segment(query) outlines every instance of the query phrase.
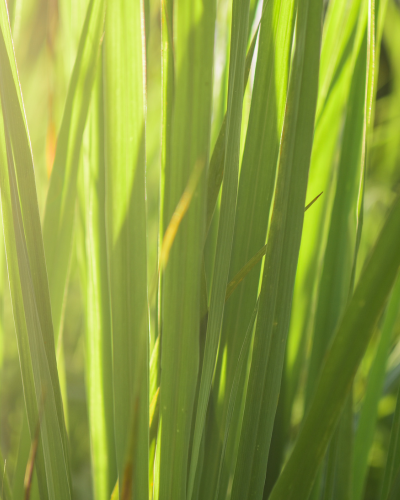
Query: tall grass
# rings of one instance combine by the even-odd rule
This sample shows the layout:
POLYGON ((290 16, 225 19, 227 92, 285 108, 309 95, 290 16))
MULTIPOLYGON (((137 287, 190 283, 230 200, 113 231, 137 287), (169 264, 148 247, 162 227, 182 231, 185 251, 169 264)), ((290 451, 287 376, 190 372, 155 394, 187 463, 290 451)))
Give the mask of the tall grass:
POLYGON ((400 497, 399 397, 400 203, 398 192, 400 149, 400 8, 396 0, 84 0, 0 0, 0 190, 5 253, 0 253, 0 450, 0 498, 6 500, 71 499, 238 500, 387 500, 400 497))

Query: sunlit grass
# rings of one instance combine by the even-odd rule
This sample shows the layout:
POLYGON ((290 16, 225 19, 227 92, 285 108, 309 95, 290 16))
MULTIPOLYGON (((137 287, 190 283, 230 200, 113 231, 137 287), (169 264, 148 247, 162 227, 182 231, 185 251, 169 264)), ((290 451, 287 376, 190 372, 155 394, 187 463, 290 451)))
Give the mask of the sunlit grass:
POLYGON ((268 500, 390 500, 400 497, 399 395, 400 203, 398 198, 400 147, 400 8, 397 0, 126 0, 0 0, 0 186, 4 249, 0 253, 0 499, 268 500))

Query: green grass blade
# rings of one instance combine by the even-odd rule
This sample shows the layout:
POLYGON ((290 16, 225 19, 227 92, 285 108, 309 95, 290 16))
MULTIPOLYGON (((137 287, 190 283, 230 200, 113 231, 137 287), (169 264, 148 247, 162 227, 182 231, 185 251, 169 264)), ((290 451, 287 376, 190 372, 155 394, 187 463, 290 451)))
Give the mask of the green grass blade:
POLYGON ((373 441, 378 410, 378 405, 381 395, 386 372, 386 365, 394 327, 398 314, 400 302, 400 278, 397 282, 393 289, 390 299, 388 303, 384 321, 382 327, 381 337, 377 348, 375 357, 369 373, 364 401, 361 410, 355 435, 352 469, 353 469, 353 486, 352 499, 356 500, 362 498, 365 480, 368 468, 368 457, 373 441))
POLYGON ((42 498, 59 498, 70 499, 72 495, 67 441, 59 383, 57 373, 49 291, 35 184, 32 155, 13 51, 5 3, 0 6, 0 54, 1 62, 0 83, 1 99, 4 122, 4 131, 1 136, 7 147, 7 164, 2 163, 1 179, 3 222, 4 227, 9 279, 18 343, 25 399, 32 438, 38 422, 38 408, 45 392, 43 420, 37 462, 40 489, 42 498))
POLYGON ((341 413, 342 408, 352 386, 353 379, 369 342, 375 326, 395 279, 400 263, 400 200, 397 199, 388 217, 368 262, 365 267, 352 297, 346 309, 326 356, 310 408, 291 455, 270 496, 270 500, 302 500, 307 498, 341 413))
POLYGON ((91 93, 96 72, 96 65, 100 52, 100 45, 103 34, 104 24, 105 2, 101 0, 91 0, 89 4, 79 43, 78 51, 72 74, 57 144, 56 154, 47 197, 43 225, 43 237, 49 280, 53 319, 57 340, 61 327, 62 313, 73 242, 73 229, 77 192, 77 181, 83 133, 87 119, 91 93))
POLYGON ((232 489, 232 500, 250 497, 262 498, 271 437, 279 393, 290 314, 292 296, 302 229, 307 182, 313 136, 318 84, 318 75, 321 32, 322 2, 300 0, 298 6, 296 37, 284 122, 274 206, 268 243, 252 357, 239 449, 232 489))
POLYGON ((87 278, 86 301, 86 376, 92 457, 92 475, 96 500, 109 500, 117 476, 116 472, 113 409, 110 403, 113 399, 111 325, 106 245, 105 205, 104 121, 103 102, 102 66, 99 64, 91 101, 90 122, 89 164, 85 174, 85 189, 87 278))
MULTIPOLYGON (((353 55, 353 76, 351 81, 337 176, 337 183, 324 259, 321 281, 319 286, 313 340, 313 348, 311 354, 306 392, 306 406, 308 406, 329 343, 353 289, 358 250, 361 235, 363 216, 363 192, 367 129, 368 125, 369 96, 372 92, 372 73, 374 66, 374 11, 371 4, 362 3, 360 12, 353 55)), ((334 435, 327 456, 323 482, 323 498, 328 499, 342 494, 344 499, 351 496, 352 432, 347 432, 352 426, 352 398, 349 397, 342 418, 334 435)), ((317 485, 315 495, 319 495, 317 485)))
MULTIPOLYGON (((265 1, 262 20, 249 121, 241 168, 231 264, 229 274, 232 281, 254 254, 265 243, 275 178, 287 91, 290 55, 292 45, 296 5, 296 1, 272 2, 265 1)), ((261 265, 254 259, 251 263, 254 267, 236 293, 226 305, 223 325, 213 393, 214 401, 217 408, 217 425, 224 429, 229 394, 246 329, 252 313, 257 294, 261 265), (222 367, 226 355, 226 370, 222 367)), ((241 403, 236 406, 232 432, 227 445, 227 469, 231 474, 236 459, 246 381, 246 376, 242 377, 238 392, 241 396, 241 403)), ((226 474, 221 483, 221 494, 224 495, 230 478, 226 474)), ((211 450, 215 449, 216 440, 211 445, 211 450)), ((218 458, 221 450, 213 452, 218 458)), ((233 290, 228 284, 228 293, 233 290)))
POLYGON ((228 300, 232 294, 239 285, 246 277, 250 272, 263 258, 267 251, 267 245, 264 245, 243 267, 230 281, 228 284, 226 294, 226 300, 228 300))
POLYGON ((400 388, 399 388, 396 407, 392 425, 388 454, 384 474, 382 490, 380 500, 388 500, 392 492, 398 490, 397 486, 400 468, 400 388))
POLYGON ((183 1, 163 3, 163 121, 161 234, 163 238, 177 206, 195 170, 202 166, 201 174, 193 198, 177 232, 162 279, 161 316, 162 327, 161 340, 160 429, 157 444, 155 475, 155 498, 180 500, 186 498, 189 448, 199 365, 199 343, 201 275, 202 252, 204 241, 206 198, 206 174, 209 160, 212 93, 212 77, 216 2, 212 0, 196 0, 190 3, 183 1))
MULTIPOLYGON (((226 114, 225 114, 211 158, 209 168, 207 182, 207 199, 206 222, 206 235, 208 234, 217 202, 223 178, 224 170, 226 131, 226 114)), ((266 9, 264 8, 260 21, 254 34, 247 52, 245 64, 244 89, 245 89, 247 85, 259 31, 262 20, 266 9)))
MULTIPOLYGON (((172 135, 173 125, 172 127, 175 92, 175 73, 174 50, 174 44, 173 35, 174 31, 173 20, 173 12, 174 0, 165 0, 162 4, 161 12, 162 20, 162 121, 162 135, 161 139, 162 145, 161 149, 160 210, 160 225, 159 244, 162 244, 164 233, 170 221, 167 217, 164 217, 164 210, 165 204, 164 199, 166 176, 166 171, 171 160, 172 135)), ((175 207, 174 207, 169 215, 170 218, 175 207)), ((163 279, 161 274, 160 279, 163 279)), ((179 197, 176 201, 177 204, 179 197)), ((159 306, 161 310, 161 304, 159 306)))
POLYGON ((224 435, 220 460, 220 464, 218 470, 218 476, 214 499, 217 500, 219 495, 221 475, 225 459, 225 455, 228 438, 231 426, 234 409, 237 402, 238 390, 240 386, 240 381, 244 364, 247 359, 252 337, 252 333, 258 309, 258 299, 253 312, 246 332, 236 368, 229 398, 226 421, 226 426, 224 431, 224 435))
POLYGON ((326 243, 327 230, 330 226, 325 223, 330 217, 332 207, 337 159, 337 148, 343 124, 343 117, 347 100, 352 72, 352 54, 359 9, 359 0, 355 0, 350 5, 350 11, 355 9, 355 15, 348 15, 342 20, 341 13, 342 2, 331 2, 324 24, 324 30, 334 33, 333 47, 329 47, 329 38, 327 34, 323 35, 321 54, 321 64, 337 60, 331 50, 336 50, 338 44, 343 45, 340 50, 340 57, 328 80, 329 93, 323 97, 324 68, 320 67, 319 103, 317 107, 317 116, 308 184, 308 196, 313 196, 315 192, 324 191, 324 196, 320 203, 305 217, 295 287, 291 318, 291 325, 287 348, 286 365, 287 388, 285 402, 285 429, 289 428, 291 410, 305 362, 307 347, 314 323, 316 290, 320 277, 321 262, 326 243), (336 37, 337 24, 347 23, 345 30, 348 34, 344 39, 336 37), (329 27, 333 22, 334 28, 329 27))
MULTIPOLYGON (((6 469, 6 464, 3 457, 2 453, 0 448, 0 463, 5 465, 0 465, 3 469, 3 473, 0 480, 0 490, 5 500, 12 499, 13 495, 13 491, 11 491, 11 488, 8 475, 8 471, 6 469)), ((0 121, 0 165, 7 165, 7 158, 5 145, 4 141, 3 118, 1 114, 0 121)), ((3 374, 3 361, 4 337, 4 314, 2 314, 1 336, 0 340, 1 344, 0 351, 1 349, 0 357, 1 355, 0 364, 0 373, 3 374)), ((4 254, 4 246, 2 249, 3 256, 4 254)), ((4 291, 4 284, 2 287, 4 291)), ((4 292, 2 290, 2 297, 4 292)), ((4 230, 3 232, 3 238, 4 236, 4 230)))
POLYGON ((136 467, 130 471, 132 485, 132 497, 141 500, 148 497, 148 434, 149 416, 148 361, 148 323, 145 176, 145 43, 143 27, 144 21, 141 2, 123 3, 114 1, 108 3, 106 12, 103 73, 104 77, 105 155, 105 184, 107 243, 107 251, 112 323, 114 403, 114 426, 118 477, 122 485, 133 422, 137 425, 135 455, 130 458, 136 467), (134 414, 135 407, 139 413, 134 414))
POLYGON ((354 28, 357 24, 358 20, 360 4, 360 0, 354 0, 349 3, 345 0, 340 0, 329 4, 328 10, 324 24, 327 27, 324 30, 321 54, 320 81, 320 86, 317 109, 317 119, 319 119, 331 91, 336 82, 337 75, 343 71, 343 60, 346 59, 346 53, 352 45, 352 39, 354 35, 354 28))
POLYGON ((224 181, 222 190, 218 234, 213 279, 210 298, 210 304, 202 369, 194 431, 192 451, 189 470, 188 500, 191 500, 201 442, 202 441, 212 380, 222 324, 232 245, 236 207, 239 167, 240 137, 242 114, 242 98, 244 90, 244 80, 246 49, 248 30, 249 0, 240 1, 234 0, 232 15, 232 27, 230 57, 229 80, 224 168, 224 181))
MULTIPOLYGON (((157 397, 158 405, 159 406, 160 367, 160 337, 158 336, 155 341, 150 360, 149 377, 149 393, 150 409, 155 397, 157 397)), ((149 498, 153 498, 154 474, 154 468, 157 432, 158 426, 153 435, 150 428, 149 443, 149 498)), ((158 408, 157 421, 157 426, 159 421, 159 410, 158 408)), ((155 426, 156 421, 151 423, 155 426)))
POLYGON ((149 386, 149 401, 152 401, 160 385, 160 339, 158 336, 154 344, 153 350, 151 354, 150 361, 149 386))
POLYGON ((390 490, 389 500, 395 500, 399 497, 400 491, 400 474, 397 474, 392 486, 390 490))
MULTIPOLYGON (((4 366, 5 337, 4 317, 5 319, 4 311, 5 299, 7 287, 6 283, 6 264, 5 259, 4 246, 1 246, 0 249, 0 375, 2 371, 4 366)), ((4 242, 4 238, 2 232, 2 227, 0 227, 0 234, 4 242)))
MULTIPOLYGON (((26 412, 24 412, 21 429, 19 437, 18 456, 13 476, 12 486, 13 490, 13 496, 14 500, 24 500, 24 481, 27 463, 28 463, 31 443, 29 426, 26 412)), ((40 499, 38 487, 38 483, 36 469, 34 471, 33 483, 31 486, 31 493, 30 500, 36 500, 40 499)))
MULTIPOLYGON (((351 393, 346 400, 342 414, 334 435, 331 440, 331 443, 326 458, 326 467, 324 472, 322 493, 320 493, 321 500, 346 499, 351 499, 351 480, 352 476, 351 463, 353 448, 353 399, 351 393)), ((318 496, 319 492, 318 487, 314 493, 318 496)))
MULTIPOLYGON (((264 245, 243 267, 230 281, 228 284, 226 294, 226 300, 230 299, 229 298, 242 281, 243 281, 253 268, 260 262, 262 258, 266 253, 267 249, 267 245, 264 245)), ((322 193, 319 195, 306 206, 304 211, 307 211, 312 205, 319 197, 322 193)))
POLYGON ((324 259, 324 264, 318 296, 318 301, 314 326, 313 345, 310 361, 306 394, 306 405, 312 396, 325 352, 349 297, 356 241, 358 200, 365 137, 364 133, 366 97, 367 53, 367 10, 365 6, 360 14, 358 32, 358 41, 354 48, 353 76, 349 95, 345 126, 338 170, 338 176, 327 244, 324 259))
MULTIPOLYGON (((266 239, 271 199, 273 191, 286 98, 290 56, 292 45, 296 5, 295 1, 277 2, 264 1, 249 120, 241 168, 232 256, 229 275, 230 279, 227 290, 227 299, 233 292, 236 286, 240 286, 226 305, 215 377, 212 394, 215 417, 211 419, 207 431, 207 451, 211 458, 206 461, 203 474, 202 488, 203 496, 208 497, 214 493, 222 442, 222 430, 226 425, 225 421, 231 387, 244 336, 256 299, 261 266, 259 260, 264 252, 260 250, 266 239), (245 283, 239 282, 247 275, 245 283)), ((241 401, 236 405, 226 452, 226 466, 221 480, 220 497, 224 498, 236 459, 247 376, 246 372, 240 381, 239 393, 241 401)))
MULTIPOLYGON (((358 24, 353 57, 353 77, 351 81, 343 138, 338 169, 338 177, 321 280, 319 287, 313 338, 313 347, 311 355, 306 392, 306 405, 309 404, 326 350, 335 329, 353 288, 359 243, 361 235, 363 208, 363 183, 366 145, 368 86, 368 72, 371 47, 368 37, 368 12, 366 4, 362 4, 358 24)), ((323 484, 323 498, 328 499, 342 491, 345 499, 350 495, 351 485, 352 435, 342 431, 352 427, 352 399, 349 397, 343 416, 333 437, 326 461, 323 484)), ((319 495, 317 485, 315 495, 319 495)))
MULTIPOLYGON (((249 15, 249 28, 251 29, 253 25, 257 11, 258 6, 261 0, 250 0, 249 15)), ((249 37, 250 35, 252 33, 249 33, 249 37)))

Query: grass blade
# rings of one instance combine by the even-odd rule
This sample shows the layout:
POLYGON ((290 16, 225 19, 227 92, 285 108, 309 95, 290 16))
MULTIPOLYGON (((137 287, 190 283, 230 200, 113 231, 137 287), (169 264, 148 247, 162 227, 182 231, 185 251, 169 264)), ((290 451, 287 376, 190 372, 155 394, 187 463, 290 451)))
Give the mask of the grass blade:
POLYGON ((352 54, 360 4, 359 0, 354 0, 348 5, 349 9, 342 13, 343 2, 337 1, 331 2, 324 23, 324 30, 321 53, 320 81, 316 124, 308 184, 308 196, 323 189, 325 194, 322 202, 306 217, 304 222, 291 317, 291 324, 286 357, 286 373, 287 387, 285 401, 285 429, 289 428, 291 410, 306 359, 306 349, 314 325, 315 307, 322 258, 325 250, 328 226, 325 221, 330 219, 334 190, 336 185, 335 178, 337 166, 337 150, 340 140, 352 72, 352 54), (337 39, 338 25, 344 27, 344 38, 337 39), (323 95, 326 79, 329 90, 327 96, 323 95), (340 58, 333 53, 339 48, 340 58), (334 63, 334 67, 331 71, 327 66, 334 63), (329 69, 330 77, 326 76, 329 69))
POLYGON ((232 489, 232 500, 249 497, 262 498, 270 443, 281 381, 286 341, 288 331, 292 296, 302 229, 307 182, 313 136, 315 112, 317 98, 322 6, 322 1, 300 1, 298 5, 296 39, 290 78, 283 129, 276 190, 260 297, 260 301, 252 357, 239 449, 232 489))
POLYGON ((77 182, 83 133, 87 118, 91 93, 96 72, 96 65, 100 52, 100 44, 103 37, 105 5, 104 0, 90 0, 88 7, 70 83, 61 126, 58 138, 56 154, 47 197, 43 225, 43 237, 49 280, 53 319, 55 327, 56 342, 61 328, 62 313, 73 242, 73 231, 77 191, 77 182))
POLYGON ((155 498, 162 500, 186 498, 189 449, 199 363, 199 343, 201 275, 202 250, 204 243, 206 196, 206 175, 209 159, 211 121, 212 77, 216 1, 212 0, 196 0, 190 3, 183 1, 167 1, 163 3, 163 80, 162 193, 161 234, 164 242, 177 206, 197 168, 202 167, 191 202, 177 232, 162 279, 161 290, 161 320, 162 324, 161 345, 160 428, 157 443, 155 474, 155 498))
POLYGON ((367 49, 367 27, 368 11, 366 6, 360 14, 357 39, 354 50, 353 75, 350 91, 338 172, 338 177, 327 245, 324 260, 324 266, 319 289, 317 309, 314 327, 313 346, 309 367, 306 404, 311 398, 325 352, 330 340, 349 297, 356 241, 358 200, 365 138, 366 105, 367 49), (340 267, 341 273, 336 272, 340 267))
MULTIPOLYGON (((14 471, 12 485, 12 491, 14 500, 23 500, 24 496, 24 479, 26 471, 26 467, 29 457, 31 442, 30 433, 26 410, 23 415, 23 419, 19 437, 18 456, 16 465, 14 471)), ((35 469, 33 477, 33 483, 31 489, 31 498, 36 500, 40 498, 39 496, 37 475, 35 469)))
MULTIPOLYGON (((241 169, 233 243, 233 248, 229 274, 232 280, 266 241, 271 202, 273 193, 286 98, 296 5, 296 1, 276 2, 265 1, 259 39, 259 45, 250 113, 241 169)), ((214 428, 208 433, 212 436, 225 427, 227 407, 236 365, 257 295, 261 266, 255 259, 252 263, 253 269, 234 297, 226 304, 215 378, 213 385, 213 395, 216 412, 214 428)), ((221 481, 221 497, 225 494, 229 481, 229 476, 233 471, 237 453, 247 374, 242 377, 238 391, 241 401, 236 407, 231 428, 236 430, 230 434, 226 455, 227 462, 226 472, 221 481)), ((203 481, 205 486, 214 482, 221 448, 215 448, 220 442, 211 436, 209 452, 218 461, 215 467, 210 459, 207 464, 210 471, 203 481)), ((228 285, 229 294, 233 289, 228 285)))
POLYGON ((96 500, 109 500, 117 476, 116 471, 113 409, 110 403, 113 399, 112 374, 112 348, 108 274, 107 265, 105 211, 105 172, 104 149, 104 120, 103 97, 102 65, 98 62, 97 75, 92 95, 90 115, 90 130, 89 163, 85 173, 86 249, 87 272, 86 305, 86 379, 88 399, 92 458, 92 475, 96 500))
POLYGON ((234 409, 237 402, 238 390, 240 386, 240 380, 242 376, 242 372, 244 363, 247 359, 252 337, 252 333, 257 314, 259 301, 258 303, 258 299, 255 307, 246 332, 236 368, 229 399, 226 422, 226 426, 223 439, 222 450, 218 472, 217 484, 214 498, 217 500, 219 496, 221 473, 223 469, 223 465, 225 460, 225 453, 233 415, 234 409))
MULTIPOLYGON (((219 194, 224 174, 224 168, 225 152, 227 115, 225 114, 211 158, 209 168, 207 180, 207 199, 206 222, 206 235, 208 235, 219 194)), ((246 55, 244 79, 244 91, 247 85, 259 31, 262 20, 265 12, 265 7, 263 10, 262 16, 252 39, 246 55)))
POLYGON ((160 337, 158 336, 154 344, 154 345, 150 360, 149 387, 150 415, 149 447, 149 499, 153 499, 154 477, 154 468, 156 445, 160 410, 159 412, 159 403, 160 399, 159 395, 160 377, 160 337), (153 407, 155 411, 154 415, 156 419, 152 418, 152 411, 153 407), (156 402, 156 407, 153 406, 153 402, 156 402))
POLYGON ((43 422, 37 460, 40 491, 42 498, 55 498, 70 499, 72 494, 66 433, 60 389, 57 373, 49 291, 35 184, 32 155, 13 51, 5 4, 1 2, 0 11, 0 87, 4 126, 0 136, 7 149, 7 164, 2 163, 1 178, 3 224, 5 231, 5 237, 9 280, 18 342, 23 385, 31 435, 32 439, 38 419, 38 411, 43 389, 46 393, 43 414, 43 422))
POLYGON ((327 15, 324 23, 327 29, 324 29, 322 50, 321 55, 320 80, 320 87, 317 108, 317 120, 319 119, 331 92, 336 83, 336 76, 340 70, 346 57, 346 53, 352 46, 352 39, 354 36, 354 28, 357 24, 359 15, 360 0, 353 0, 350 4, 345 0, 340 0, 333 3, 329 4, 327 15))
POLYGON ((147 282, 145 172, 145 55, 144 13, 140 2, 109 2, 107 6, 105 28, 106 33, 103 56, 105 132, 105 186, 108 272, 110 292, 113 348, 114 425, 117 467, 120 484, 126 480, 125 461, 128 455, 133 421, 137 426, 134 455, 129 457, 132 464, 131 475, 132 497, 141 500, 148 497, 148 428, 149 416, 148 361, 148 315, 147 282), (133 414, 136 407, 139 414, 133 414))
MULTIPOLYGON (((267 249, 267 245, 264 245, 247 263, 230 281, 228 284, 226 294, 226 300, 230 299, 229 298, 238 286, 241 283, 254 267, 256 264, 260 262, 262 258, 266 253, 267 249)), ((321 193, 316 197, 306 206, 304 211, 308 210, 322 194, 321 193)))
POLYGON ((388 303, 384 321, 382 327, 381 337, 377 348, 375 357, 369 372, 364 402, 359 416, 357 429, 355 434, 353 460, 352 466, 353 474, 353 488, 352 497, 354 500, 362 498, 365 480, 368 468, 368 458, 370 449, 373 441, 378 410, 378 405, 381 395, 386 372, 386 366, 389 349, 400 303, 400 279, 397 280, 388 303))
MULTIPOLYGON (((351 80, 343 137, 338 168, 338 175, 321 280, 318 290, 318 296, 314 328, 313 345, 310 361, 306 394, 306 405, 308 405, 329 343, 353 289, 358 250, 361 235, 363 215, 363 189, 368 122, 369 96, 372 92, 374 60, 373 30, 375 13, 371 4, 363 3, 360 11, 353 54, 353 76, 351 80)), ((351 495, 352 432, 346 429, 352 429, 352 400, 351 395, 346 403, 343 415, 329 449, 324 472, 326 478, 323 482, 323 498, 330 498, 342 491, 344 499, 351 495)))
POLYGON ((388 455, 385 469, 381 496, 380 500, 389 500, 391 493, 396 491, 397 487, 400 468, 400 388, 399 388, 395 413, 394 415, 390 439, 388 455))
POLYGON ((224 182, 222 192, 217 243, 206 338, 194 430, 192 451, 189 470, 188 500, 191 500, 196 472, 200 447, 202 440, 212 380, 216 359, 223 316, 226 289, 231 255, 236 207, 239 168, 240 134, 242 115, 242 98, 244 90, 244 79, 246 48, 248 30, 249 0, 240 1, 234 0, 233 4, 228 97, 224 173, 224 182))
POLYGON ((291 455, 270 496, 270 500, 302 500, 307 498, 341 413, 342 408, 351 388, 354 377, 396 276, 400 263, 400 200, 396 199, 368 262, 361 275, 354 293, 346 309, 326 356, 310 408, 291 455))
POLYGON ((43 391, 42 396, 42 400, 40 404, 38 416, 38 421, 36 425, 35 433, 32 440, 31 445, 29 457, 26 468, 24 480, 24 488, 25 492, 24 496, 24 500, 29 500, 33 481, 33 476, 36 458, 39 444, 40 434, 40 430, 42 422, 44 405, 45 394, 43 391))

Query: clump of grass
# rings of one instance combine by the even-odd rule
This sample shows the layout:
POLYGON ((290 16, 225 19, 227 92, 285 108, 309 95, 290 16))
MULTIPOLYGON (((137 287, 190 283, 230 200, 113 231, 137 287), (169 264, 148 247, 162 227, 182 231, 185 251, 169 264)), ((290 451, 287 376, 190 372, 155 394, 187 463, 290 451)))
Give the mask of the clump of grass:
MULTIPOLYGON (((30 26, 34 16, 23 19, 20 1, 0 2, 0 186, 6 262, 24 398, 23 421, 18 456, 13 446, 4 447, 15 463, 2 474, 0 496, 6 500, 71 498, 181 500, 392 499, 400 495, 398 433, 398 362, 392 353, 389 374, 385 372, 392 343, 397 343, 400 251, 400 200, 391 193, 398 166, 400 138, 392 108, 399 104, 400 79, 397 38, 400 12, 393 0, 297 0, 204 0, 124 1, 87 0, 80 14, 70 17, 68 1, 58 0, 58 16, 50 15, 41 44, 27 48, 20 22, 30 26), (74 360, 84 352, 83 368, 78 374, 88 415, 78 414, 89 430, 90 446, 83 459, 91 468, 91 486, 79 486, 75 443, 83 436, 71 393, 71 316, 83 315, 74 360), (31 117, 32 97, 27 91, 25 109, 17 66, 21 67, 22 90, 31 80, 32 67, 48 49, 55 85, 49 92, 48 120, 31 117), (54 164, 45 165, 32 139, 46 123, 59 125, 54 164), (383 392, 392 394, 392 427, 380 414, 379 403, 383 392), (74 56, 74 63, 56 71, 62 42, 74 56), (379 444, 375 430, 386 434, 378 466, 367 457, 379 444), (385 195, 381 209, 371 202, 377 184, 385 195), (71 285, 79 283, 80 294, 71 307, 71 285), (381 97, 387 79, 393 87, 381 97), (28 53, 34 61, 27 70, 28 53)), ((6 339, 11 326, 3 314, 1 336, 6 339)), ((1 284, 1 300, 8 301, 5 282, 1 284)), ((31 1, 38 14, 42 3, 31 1)))

